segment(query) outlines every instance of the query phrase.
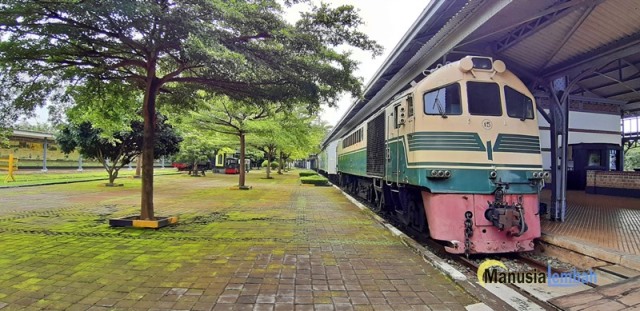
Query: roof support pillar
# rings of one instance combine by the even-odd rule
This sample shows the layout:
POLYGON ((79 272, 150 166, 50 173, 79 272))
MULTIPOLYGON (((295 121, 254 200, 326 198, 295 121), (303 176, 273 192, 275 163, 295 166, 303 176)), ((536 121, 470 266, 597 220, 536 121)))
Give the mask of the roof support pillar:
POLYGON ((41 171, 43 172, 47 172, 48 171, 47 166, 47 157, 48 141, 46 137, 44 138, 43 147, 43 167, 41 171))
POLYGON ((83 162, 82 155, 79 155, 78 160, 78 167, 77 171, 79 172, 82 172, 83 170, 83 162))
POLYGON ((550 104, 550 114, 552 121, 550 124, 551 140, 551 171, 553 188, 552 189, 550 213, 549 218, 553 220, 565 221, 566 211, 567 160, 568 156, 567 148, 568 144, 568 130, 569 98, 564 94, 568 94, 566 80, 565 78, 560 78, 550 84, 550 96, 553 100, 550 104))

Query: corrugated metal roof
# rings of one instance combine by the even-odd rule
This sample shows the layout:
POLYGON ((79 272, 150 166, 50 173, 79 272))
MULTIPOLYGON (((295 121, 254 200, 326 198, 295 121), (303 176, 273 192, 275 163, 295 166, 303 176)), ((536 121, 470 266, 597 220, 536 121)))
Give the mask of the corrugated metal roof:
POLYGON ((55 140, 55 136, 54 135, 49 133, 32 131, 20 130, 13 130, 12 136, 14 137, 27 138, 43 140, 45 139, 50 140, 55 140))
POLYGON ((567 42, 565 46, 558 54, 556 58, 549 64, 551 66, 570 59, 573 57, 612 43, 640 32, 640 2, 636 0, 611 0, 598 4, 567 42))

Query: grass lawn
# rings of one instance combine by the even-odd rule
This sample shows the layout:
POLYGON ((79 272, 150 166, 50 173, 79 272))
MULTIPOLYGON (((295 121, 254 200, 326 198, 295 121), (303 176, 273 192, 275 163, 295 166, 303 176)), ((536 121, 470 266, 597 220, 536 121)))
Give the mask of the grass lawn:
MULTIPOLYGON (((19 170, 13 173, 16 181, 4 182, 4 180, 7 175, 7 171, 0 171, 0 177, 2 178, 2 182, 0 182, 0 188, 33 185, 42 185, 56 183, 74 182, 92 180, 108 180, 108 175, 106 171, 102 169, 92 169, 79 172, 75 170, 51 170, 47 172, 43 172, 39 170, 19 170)), ((125 168, 120 171, 116 182, 125 178, 130 178, 135 174, 135 170, 129 170, 125 168)), ((173 168, 168 168, 164 169, 155 169, 156 175, 174 174, 178 172, 173 168)))

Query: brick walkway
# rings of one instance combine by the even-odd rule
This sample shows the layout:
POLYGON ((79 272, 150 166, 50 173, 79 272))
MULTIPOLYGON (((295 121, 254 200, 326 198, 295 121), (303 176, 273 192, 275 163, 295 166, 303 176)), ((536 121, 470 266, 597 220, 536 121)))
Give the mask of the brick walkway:
POLYGON ((237 176, 211 175, 195 178, 184 175, 156 177, 155 206, 158 215, 180 215, 180 225, 159 230, 113 229, 106 224, 108 218, 136 214, 139 202, 139 180, 125 180, 125 188, 102 188, 98 182, 30 188, 0 190, 0 310, 94 310, 132 309, 139 310, 346 310, 460 310, 476 301, 349 202, 334 188, 298 186, 297 176, 276 176, 276 180, 261 179, 263 172, 251 172, 248 183, 255 188, 249 191, 228 190, 236 182, 237 176))
MULTIPOLYGON (((587 194, 582 191, 568 191, 567 218, 566 222, 558 222, 543 220, 542 225, 542 233, 576 239, 598 246, 612 249, 629 254, 640 255, 640 199, 587 194)), ((549 201, 550 192, 543 192, 543 200, 549 201)))
POLYGON ((563 310, 597 310, 614 311, 623 310, 627 311, 640 310, 640 277, 636 277, 627 280, 572 294, 556 298, 550 300, 550 303, 563 310))

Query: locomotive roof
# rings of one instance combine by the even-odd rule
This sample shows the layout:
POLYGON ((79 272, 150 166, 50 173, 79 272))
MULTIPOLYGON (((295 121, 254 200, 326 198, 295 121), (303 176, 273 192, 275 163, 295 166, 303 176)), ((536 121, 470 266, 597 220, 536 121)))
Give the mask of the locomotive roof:
POLYGON ((566 75, 569 79, 580 78, 572 92, 573 99, 598 103, 619 105, 621 111, 630 114, 640 114, 640 11, 635 0, 603 0, 597 1, 575 0, 507 1, 480 0, 432 0, 419 16, 366 86, 362 98, 353 103, 325 140, 324 144, 341 137, 381 108, 396 94, 408 88, 411 82, 422 77, 422 71, 444 62, 457 60, 467 55, 483 55, 503 60, 510 71, 517 75, 531 88, 537 85, 549 86, 550 81, 566 75))

